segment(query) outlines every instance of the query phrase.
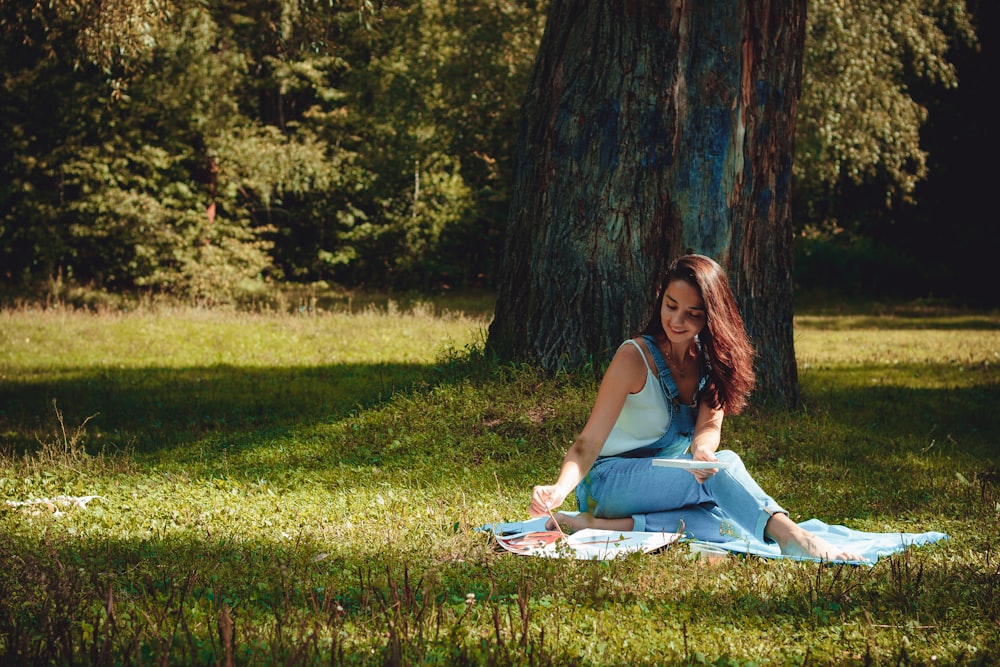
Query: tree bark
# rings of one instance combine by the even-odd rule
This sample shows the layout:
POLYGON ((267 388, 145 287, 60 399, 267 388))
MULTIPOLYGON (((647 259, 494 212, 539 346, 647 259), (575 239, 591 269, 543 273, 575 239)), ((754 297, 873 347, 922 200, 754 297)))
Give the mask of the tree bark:
POLYGON ((796 105, 800 87, 806 0, 735 0, 731 3, 640 0, 552 0, 522 115, 508 230, 498 281, 498 300, 487 346, 504 359, 536 362, 549 370, 589 363, 602 368, 619 343, 645 323, 660 276, 672 258, 690 251, 710 255, 726 268, 758 354, 759 388, 755 395, 795 405, 798 395, 792 333, 790 185, 796 105))

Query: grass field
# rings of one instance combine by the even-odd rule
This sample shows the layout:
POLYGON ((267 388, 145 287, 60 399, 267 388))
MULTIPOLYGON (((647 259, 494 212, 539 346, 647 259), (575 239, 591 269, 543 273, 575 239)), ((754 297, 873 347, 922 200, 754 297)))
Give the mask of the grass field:
POLYGON ((799 519, 814 517, 868 531, 947 531, 950 540, 884 559, 873 567, 847 567, 730 557, 722 565, 697 565, 684 546, 613 562, 550 561, 501 554, 475 526, 525 517, 530 485, 552 479, 566 447, 585 421, 596 388, 592 377, 568 373, 549 378, 528 367, 496 367, 481 354, 491 306, 484 298, 382 303, 256 314, 153 306, 96 314, 62 308, 0 310, 0 665, 229 664, 491 664, 504 665, 703 664, 993 664, 1000 656, 1000 313, 908 306, 833 311, 802 309, 795 330, 804 408, 794 412, 757 408, 727 421, 723 445, 738 451, 756 478, 799 519))

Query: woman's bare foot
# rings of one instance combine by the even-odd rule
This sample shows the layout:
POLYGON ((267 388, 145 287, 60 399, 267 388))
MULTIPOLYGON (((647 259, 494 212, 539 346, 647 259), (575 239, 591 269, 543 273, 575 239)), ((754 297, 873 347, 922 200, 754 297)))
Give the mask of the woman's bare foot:
POLYGON ((801 528, 796 524, 785 514, 774 514, 769 520, 764 531, 777 542, 783 554, 787 555, 821 559, 827 561, 862 561, 867 560, 858 554, 838 548, 814 534, 801 528))
POLYGON ((838 548, 812 533, 798 527, 798 535, 793 536, 789 542, 782 546, 781 551, 787 555, 817 558, 826 561, 861 561, 865 559, 860 555, 838 548))
MULTIPOLYGON (((634 522, 631 517, 614 519, 597 518, 586 512, 582 512, 575 514, 566 514, 558 511, 553 517, 563 531, 569 533, 573 533, 586 528, 629 531, 633 528, 634 522)), ((553 530, 557 529, 551 518, 546 525, 546 529, 553 530)))

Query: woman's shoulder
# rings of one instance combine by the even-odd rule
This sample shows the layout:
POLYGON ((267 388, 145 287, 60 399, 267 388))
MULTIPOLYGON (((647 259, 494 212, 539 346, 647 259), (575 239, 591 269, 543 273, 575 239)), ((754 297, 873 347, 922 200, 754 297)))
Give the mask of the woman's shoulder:
POLYGON ((616 358, 622 356, 633 359, 637 361, 642 361, 643 357, 649 354, 647 343, 641 336, 625 339, 619 346, 615 355, 616 358))
POLYGON ((637 337, 627 338, 620 343, 618 351, 625 349, 631 349, 641 351, 645 350, 645 342, 641 336, 635 336, 637 337))
POLYGON ((652 373, 652 363, 650 351, 646 341, 641 336, 624 340, 616 352, 613 363, 617 362, 632 374, 641 374, 644 378, 647 371, 652 373))

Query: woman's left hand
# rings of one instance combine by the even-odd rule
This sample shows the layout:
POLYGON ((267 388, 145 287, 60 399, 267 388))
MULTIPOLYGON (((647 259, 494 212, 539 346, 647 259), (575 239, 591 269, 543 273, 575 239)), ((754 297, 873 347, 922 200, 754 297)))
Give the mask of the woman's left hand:
MULTIPOLYGON (((690 471, 699 483, 703 483, 718 472, 717 468, 709 469, 695 469, 690 471)), ((692 452, 692 459, 700 461, 719 461, 713 452, 702 450, 696 450, 692 452)))
MULTIPOLYGON (((721 439, 721 428, 725 412, 720 408, 712 408, 705 402, 701 402, 690 449, 693 459, 699 461, 718 461, 715 452, 719 447, 721 439)), ((703 483, 718 472, 718 469, 691 470, 699 483, 703 483)))

